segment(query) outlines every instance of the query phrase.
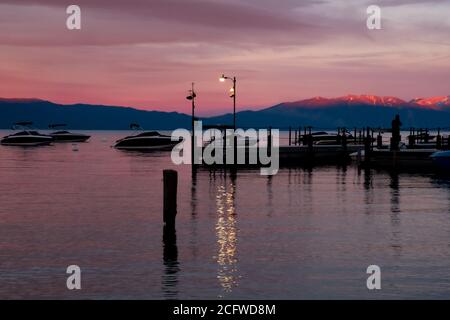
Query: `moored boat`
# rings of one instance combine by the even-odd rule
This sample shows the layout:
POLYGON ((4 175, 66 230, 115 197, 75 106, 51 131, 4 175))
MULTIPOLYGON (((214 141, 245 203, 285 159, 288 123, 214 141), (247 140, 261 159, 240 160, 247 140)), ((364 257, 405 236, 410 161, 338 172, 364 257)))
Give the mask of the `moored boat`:
MULTIPOLYGON (((83 142, 87 141, 90 137, 91 136, 79 133, 75 133, 64 130, 61 130, 50 133, 49 135, 53 137, 55 142, 83 142)), ((49 126, 50 129, 55 129, 64 127, 68 126, 65 124, 54 124, 49 126)))
POLYGON ((31 129, 33 122, 19 122, 14 125, 13 129, 17 130, 18 129, 22 129, 17 132, 4 137, 0 140, 0 144, 8 146, 34 146, 47 145, 51 143, 54 139, 54 138, 48 135, 42 134, 35 130, 31 129))
MULTIPOLYGON (((171 136, 163 135, 158 132, 154 131, 148 132, 143 132, 136 135, 128 136, 116 141, 115 148, 125 150, 147 151, 156 150, 167 150, 173 147, 179 143, 179 141, 172 141, 171 136)), ((140 126, 136 124, 131 124, 130 127, 132 129, 138 129, 142 130, 140 126)))
POLYGON ((450 171, 450 151, 441 151, 434 153, 431 155, 431 159, 432 159, 435 166, 439 169, 447 170, 450 171))

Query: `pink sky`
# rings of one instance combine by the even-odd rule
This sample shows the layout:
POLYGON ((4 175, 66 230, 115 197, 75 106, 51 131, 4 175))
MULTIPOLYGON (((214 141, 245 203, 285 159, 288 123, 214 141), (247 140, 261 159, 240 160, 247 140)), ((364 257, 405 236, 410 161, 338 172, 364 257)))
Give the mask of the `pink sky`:
POLYGON ((351 93, 358 94, 392 95, 407 100, 421 96, 450 95, 450 2, 445 0, 380 0, 376 1, 354 0, 132 0, 76 0, 70 3, 80 5, 82 12, 82 30, 69 32, 65 25, 67 3, 57 0, 2 0, 0 7, 0 97, 35 97, 62 103, 89 103, 130 106, 155 110, 189 112, 189 103, 184 99, 191 82, 195 80, 198 91, 198 109, 201 114, 213 114, 231 110, 231 100, 227 96, 229 85, 218 82, 219 74, 223 73, 238 76, 238 107, 242 110, 269 106, 286 101, 293 101, 316 96, 334 97, 351 93), (371 31, 366 28, 366 7, 374 2, 382 8, 382 30, 371 31))

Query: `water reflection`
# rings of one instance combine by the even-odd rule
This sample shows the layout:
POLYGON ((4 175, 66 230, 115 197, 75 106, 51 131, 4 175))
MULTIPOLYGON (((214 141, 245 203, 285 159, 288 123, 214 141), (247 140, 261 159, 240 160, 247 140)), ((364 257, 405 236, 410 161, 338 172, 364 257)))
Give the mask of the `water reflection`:
POLYGON ((400 212, 401 214, 400 205, 400 191, 399 174, 395 172, 391 172, 389 176, 390 176, 390 194, 391 212, 390 216, 392 229, 392 234, 391 241, 390 245, 396 255, 396 256, 400 256, 402 252, 401 234, 400 227, 400 212))
POLYGON ((272 182, 273 176, 268 176, 267 179, 267 201, 268 215, 270 218, 273 214, 273 197, 274 199, 273 190, 273 184, 272 182))
POLYGON ((216 197, 217 216, 216 231, 217 243, 218 247, 217 262, 218 266, 217 277, 222 288, 222 294, 219 296, 222 297, 231 292, 238 284, 237 251, 237 234, 235 200, 235 193, 236 187, 235 182, 225 183, 217 186, 216 197))
POLYGON ((197 185, 198 179, 197 175, 198 173, 196 167, 193 167, 191 177, 192 177, 191 190, 191 200, 190 204, 191 210, 191 238, 189 242, 192 256, 195 260, 198 255, 198 247, 197 242, 198 238, 197 221, 197 205, 198 201, 197 192, 197 185))
MULTIPOLYGON (((374 195, 373 174, 372 170, 368 168, 364 168, 364 177, 363 183, 365 192, 364 195, 365 210, 365 214, 371 214, 372 212, 372 205, 375 201, 374 200, 374 195)), ((361 171, 361 170, 357 171, 360 175, 361 171)))
MULTIPOLYGON (((398 216, 394 214, 401 212, 400 211, 400 192, 399 181, 399 177, 398 173, 392 172, 390 174, 390 180, 391 200, 391 211, 394 215, 392 216, 394 217, 398 216)), ((394 222, 398 222, 398 221, 397 217, 394 222)))
POLYGON ((164 273, 162 281, 162 289, 164 298, 169 299, 177 299, 178 295, 178 274, 180 270, 179 266, 178 257, 178 250, 177 243, 176 234, 175 230, 165 227, 164 226, 163 233, 163 255, 164 273))

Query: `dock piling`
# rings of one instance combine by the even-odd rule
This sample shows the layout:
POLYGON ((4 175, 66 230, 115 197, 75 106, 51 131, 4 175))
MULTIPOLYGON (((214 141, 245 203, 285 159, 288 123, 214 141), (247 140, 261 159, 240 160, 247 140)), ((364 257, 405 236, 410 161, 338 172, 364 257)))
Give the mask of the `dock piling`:
POLYGON ((369 163, 371 154, 372 140, 369 127, 367 127, 367 134, 364 135, 364 161, 365 163, 369 163))
POLYGON ((177 193, 178 179, 178 175, 177 171, 173 170, 164 170, 163 173, 163 218, 164 226, 165 230, 170 231, 175 231, 175 225, 177 210, 177 193))
POLYGON ((438 128, 438 133, 436 137, 436 147, 438 150, 442 149, 442 137, 440 133, 440 128, 438 128))
POLYGON ((291 143, 292 129, 290 125, 289 128, 289 145, 290 147, 292 143, 291 143))

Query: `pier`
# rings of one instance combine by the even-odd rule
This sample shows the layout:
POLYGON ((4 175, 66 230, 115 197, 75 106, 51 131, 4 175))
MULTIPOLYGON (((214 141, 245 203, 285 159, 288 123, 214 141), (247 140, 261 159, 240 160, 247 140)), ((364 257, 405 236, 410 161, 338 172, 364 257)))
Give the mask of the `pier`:
MULTIPOLYGON (((278 154, 280 167, 312 166, 319 165, 348 164, 353 162, 360 166, 378 168, 399 169, 406 168, 420 171, 434 168, 431 155, 438 151, 450 149, 450 137, 442 135, 442 129, 416 128, 409 128, 409 134, 403 138, 400 134, 408 131, 400 131, 401 123, 399 118, 395 118, 390 128, 354 128, 350 130, 346 128, 339 128, 331 133, 317 130, 310 126, 301 126, 282 128, 283 134, 279 139, 278 154)), ((202 162, 202 166, 209 168, 227 167, 238 168, 259 167, 264 166, 258 157, 257 162, 253 163, 249 161, 252 152, 257 155, 261 153, 270 155, 270 149, 274 142, 272 128, 267 129, 268 135, 267 143, 263 144, 257 143, 252 145, 247 137, 244 144, 238 144, 236 150, 231 146, 227 145, 227 139, 233 139, 224 132, 232 126, 210 126, 204 127, 220 130, 223 134, 223 140, 221 141, 223 161, 222 165, 213 165, 202 162), (235 161, 230 164, 225 161, 230 152, 245 153, 246 163, 239 163, 235 161)), ((236 153, 232 158, 236 161, 236 153)))

